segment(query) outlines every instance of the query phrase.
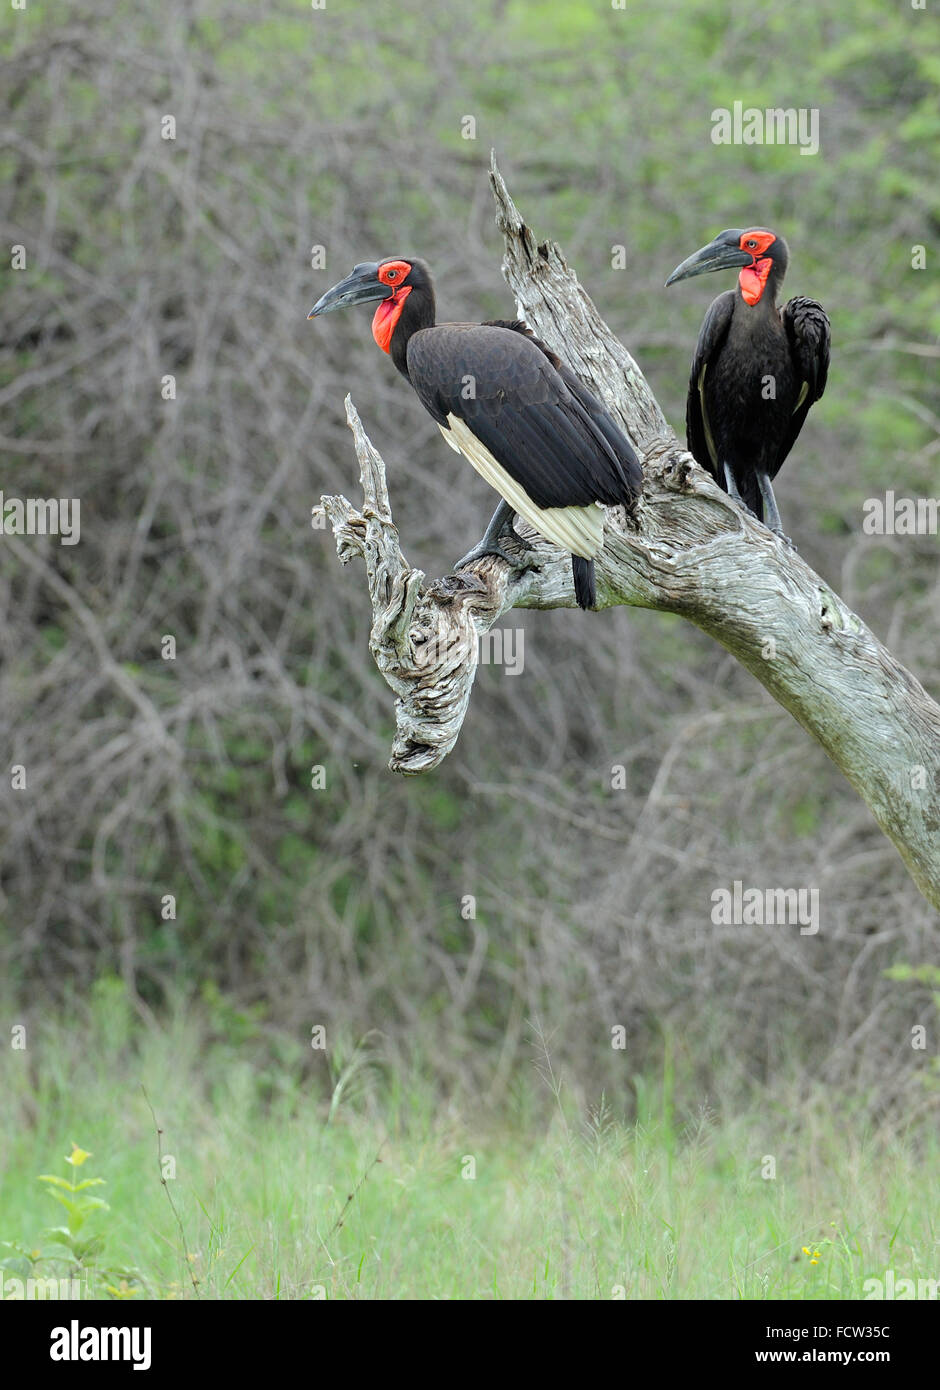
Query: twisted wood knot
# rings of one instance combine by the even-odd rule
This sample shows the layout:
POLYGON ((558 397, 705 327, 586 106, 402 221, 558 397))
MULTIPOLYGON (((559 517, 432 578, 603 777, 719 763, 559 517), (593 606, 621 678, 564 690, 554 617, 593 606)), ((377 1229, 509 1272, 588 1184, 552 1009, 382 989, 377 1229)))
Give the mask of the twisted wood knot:
POLYGON ((442 604, 450 604, 469 593, 488 593, 488 585, 473 571, 466 570, 447 575, 433 582, 426 590, 426 595, 437 600, 442 604))
POLYGON ((651 475, 658 475, 664 486, 670 490, 686 493, 694 491, 692 475, 695 464, 692 456, 680 448, 674 437, 656 440, 645 448, 643 459, 644 471, 651 475))

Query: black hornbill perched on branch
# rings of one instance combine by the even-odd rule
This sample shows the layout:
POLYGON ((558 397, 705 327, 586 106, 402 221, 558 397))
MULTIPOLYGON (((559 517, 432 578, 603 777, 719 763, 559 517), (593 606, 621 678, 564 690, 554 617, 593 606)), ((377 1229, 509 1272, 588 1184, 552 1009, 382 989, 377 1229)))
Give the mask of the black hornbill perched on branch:
POLYGON ((595 605, 594 558, 603 546, 604 504, 632 509, 642 487, 642 471, 633 448, 617 424, 576 375, 518 321, 436 324, 434 285, 427 265, 420 259, 398 257, 357 265, 350 275, 320 297, 308 318, 350 305, 380 300, 371 326, 375 340, 410 383, 452 447, 463 455, 503 498, 479 545, 461 559, 455 569, 488 554, 500 555, 517 569, 520 563, 500 547, 501 537, 511 535, 526 549, 530 548, 512 529, 513 514, 519 514, 541 534, 571 554, 575 594, 582 609, 595 605))
POLYGON ((728 229, 679 265, 666 282, 666 286, 702 273, 741 266, 737 288, 717 296, 706 314, 693 357, 687 401, 687 445, 697 462, 708 470, 730 495, 743 502, 779 536, 783 532, 771 484, 798 436, 811 405, 822 396, 826 384, 830 350, 830 322, 819 302, 795 296, 779 312, 775 300, 789 261, 785 240, 766 228, 728 229))

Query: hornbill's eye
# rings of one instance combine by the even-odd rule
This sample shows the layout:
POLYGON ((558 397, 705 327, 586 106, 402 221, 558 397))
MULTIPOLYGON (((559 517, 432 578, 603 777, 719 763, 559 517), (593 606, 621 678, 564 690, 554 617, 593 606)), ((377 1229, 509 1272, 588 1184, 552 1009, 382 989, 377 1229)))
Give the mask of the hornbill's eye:
POLYGON ((757 247, 757 243, 755 239, 749 239, 746 244, 747 248, 752 250, 757 247))
POLYGON ((389 280, 394 280, 398 273, 395 269, 390 269, 386 271, 386 278, 389 280))

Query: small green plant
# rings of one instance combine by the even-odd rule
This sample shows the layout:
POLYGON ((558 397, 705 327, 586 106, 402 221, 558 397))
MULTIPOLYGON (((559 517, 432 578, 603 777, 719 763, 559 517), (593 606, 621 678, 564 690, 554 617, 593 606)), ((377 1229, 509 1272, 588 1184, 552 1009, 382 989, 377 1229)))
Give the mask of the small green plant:
MULTIPOLYGON (((83 1234, 86 1223, 93 1213, 110 1211, 110 1207, 102 1198, 89 1195, 87 1189, 105 1185, 105 1179, 98 1177, 88 1177, 75 1181, 55 1175, 43 1174, 37 1180, 49 1185, 49 1194, 64 1207, 67 1213, 67 1225, 50 1228, 45 1231, 45 1236, 68 1250, 75 1266, 81 1271, 92 1263, 103 1247, 105 1238, 103 1234, 83 1234)), ((92 1154, 72 1142, 72 1152, 64 1158, 74 1169, 81 1168, 92 1154)))
POLYGON ((73 1142, 71 1151, 64 1160, 73 1170, 73 1178, 41 1173, 37 1180, 47 1185, 47 1193, 66 1210, 66 1224, 45 1229, 42 1234, 44 1245, 32 1248, 20 1242, 1 1242, 0 1247, 11 1253, 0 1259, 0 1270, 8 1270, 17 1278, 37 1280, 45 1286, 53 1279, 77 1282, 84 1296, 94 1296, 99 1290, 117 1298, 131 1297, 138 1292, 139 1282, 136 1270, 101 1263, 100 1258, 106 1242, 106 1232, 92 1229, 88 1226, 111 1209, 102 1197, 92 1194, 91 1190, 105 1185, 105 1178, 87 1176, 79 1179, 77 1172, 93 1154, 73 1142))

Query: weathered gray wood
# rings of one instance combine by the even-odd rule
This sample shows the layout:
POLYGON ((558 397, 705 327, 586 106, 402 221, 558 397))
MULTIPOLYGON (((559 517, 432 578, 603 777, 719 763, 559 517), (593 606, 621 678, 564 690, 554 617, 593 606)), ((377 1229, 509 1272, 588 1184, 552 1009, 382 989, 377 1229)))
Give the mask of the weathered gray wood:
MULTIPOLYGON (((601 319, 554 242, 538 244, 513 204, 494 160, 490 174, 505 247, 503 270, 525 321, 596 390, 631 435, 643 460, 646 485, 635 521, 608 508, 604 549, 597 561, 598 608, 623 604, 677 612, 721 642, 818 741, 855 787, 899 851, 923 895, 940 908, 940 707, 798 555, 725 495, 695 463, 670 430, 637 364, 601 319)), ((322 498, 342 561, 364 555, 374 614, 370 646, 381 673, 398 696, 391 769, 413 774, 435 767, 455 745, 468 706, 477 664, 477 637, 510 608, 575 606, 569 558, 535 537, 537 569, 516 573, 502 560, 488 557, 469 569, 427 585, 421 572, 408 568, 392 523, 383 465, 347 397, 347 414, 359 458, 365 503, 360 513, 343 497, 322 498)), ((455 537, 455 553, 466 544, 455 537)))

